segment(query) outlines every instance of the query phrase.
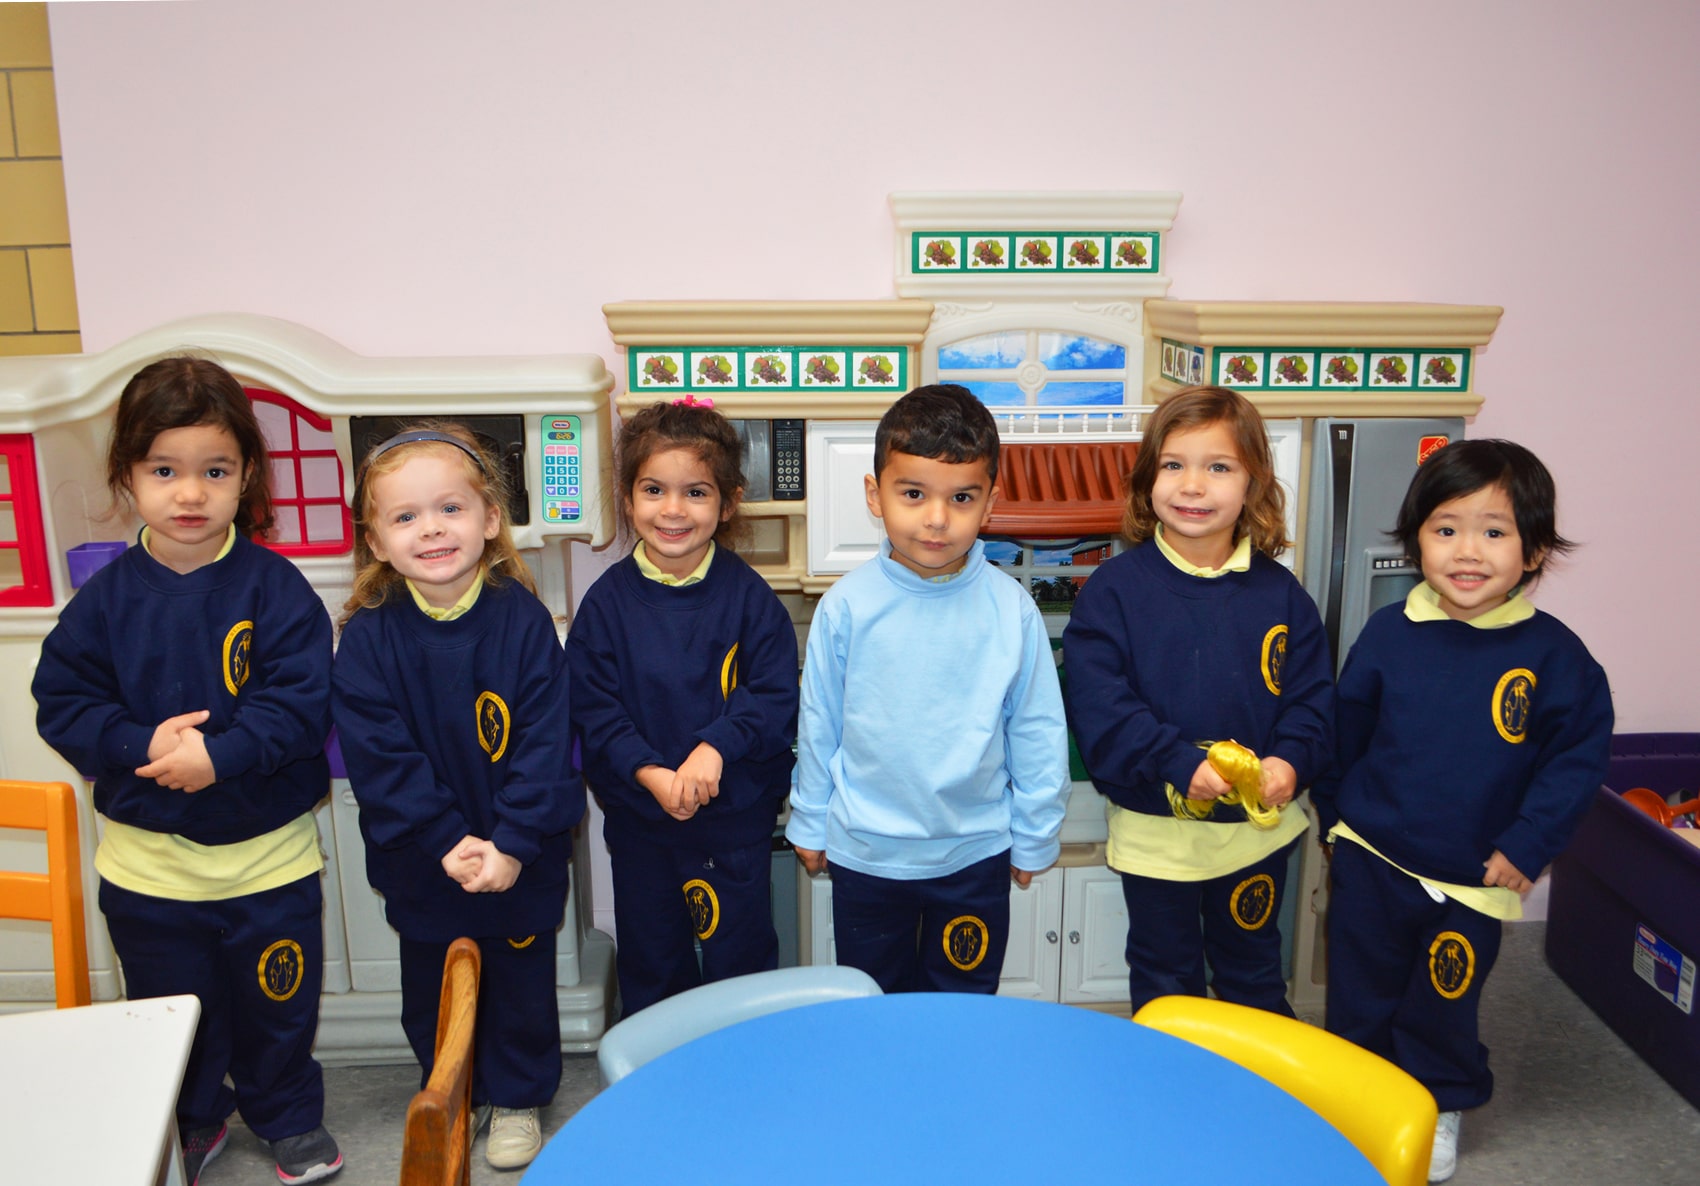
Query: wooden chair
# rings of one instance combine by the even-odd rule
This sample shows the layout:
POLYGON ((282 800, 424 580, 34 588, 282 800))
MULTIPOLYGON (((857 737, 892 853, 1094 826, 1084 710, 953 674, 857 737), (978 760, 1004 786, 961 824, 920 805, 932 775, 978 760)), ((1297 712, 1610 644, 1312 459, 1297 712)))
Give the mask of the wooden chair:
POLYGON ((1134 1016, 1134 1021, 1202 1046, 1254 1072, 1294 1096, 1338 1129, 1393 1186, 1420 1186, 1426 1182, 1437 1115, 1434 1097, 1410 1075, 1391 1063, 1327 1031, 1287 1017, 1218 1000, 1188 996, 1164 996, 1147 1003, 1134 1016))
POLYGON ((702 985, 656 1003, 609 1028, 598 1048, 598 1064, 604 1084, 613 1084, 647 1062, 688 1041, 750 1018, 822 1002, 880 995, 882 991, 872 977, 853 967, 834 965, 813 965, 752 973, 702 985))
POLYGON ((72 789, 67 783, 0 780, 0 827, 37 830, 45 832, 48 869, 46 874, 0 870, 0 917, 45 921, 51 924, 56 1004, 58 1008, 86 1005, 91 1001, 76 800, 72 789))
POLYGON ((480 949, 472 939, 459 937, 448 947, 439 1008, 434 1064, 425 1088, 414 1096, 407 1110, 399 1186, 467 1186, 470 1180, 472 1056, 481 961, 480 949))

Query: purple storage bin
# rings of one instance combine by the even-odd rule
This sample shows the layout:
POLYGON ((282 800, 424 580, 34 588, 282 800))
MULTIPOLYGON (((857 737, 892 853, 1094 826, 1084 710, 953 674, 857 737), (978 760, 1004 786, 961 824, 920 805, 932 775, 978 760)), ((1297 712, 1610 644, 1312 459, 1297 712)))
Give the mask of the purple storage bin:
POLYGON ((99 570, 122 555, 129 545, 123 541, 94 541, 67 549, 66 555, 72 588, 80 588, 99 570))
POLYGON ((1685 799, 1700 795, 1700 735, 1696 734, 1630 734, 1614 736, 1608 786, 1600 788, 1569 849, 1553 863, 1545 951, 1549 965, 1619 1036, 1693 1104, 1700 1108, 1700 912, 1692 907, 1700 898, 1700 847, 1624 801, 1620 792, 1644 785, 1665 798, 1678 793, 1685 799))

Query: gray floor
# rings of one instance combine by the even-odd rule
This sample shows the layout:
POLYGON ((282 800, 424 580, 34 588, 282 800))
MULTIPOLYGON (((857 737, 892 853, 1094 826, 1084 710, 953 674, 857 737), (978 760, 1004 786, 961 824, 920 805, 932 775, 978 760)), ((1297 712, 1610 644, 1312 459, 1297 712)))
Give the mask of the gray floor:
MULTIPOLYGON (((1544 923, 1511 924, 1484 997, 1483 1028, 1498 1082, 1492 1103, 1464 1117, 1457 1186, 1545 1184, 1617 1186, 1700 1183, 1700 1114, 1629 1049, 1547 968, 1542 951, 1544 923)), ((327 1122, 345 1150, 345 1169, 335 1180, 338 1186, 390 1186, 397 1181, 402 1120, 418 1074, 410 1067, 333 1068, 327 1071, 327 1122)), ((203 1186, 277 1182, 262 1144, 233 1121, 230 1145, 202 1177, 203 1186)), ((545 1133, 553 1133, 597 1092, 594 1056, 567 1056, 561 1093, 544 1115, 545 1133)), ((494 1171, 483 1163, 481 1143, 471 1178, 484 1186, 517 1183, 519 1173, 494 1171)), ((1067 1180, 1066 1160, 1059 1163, 1057 1181, 1067 1180)))

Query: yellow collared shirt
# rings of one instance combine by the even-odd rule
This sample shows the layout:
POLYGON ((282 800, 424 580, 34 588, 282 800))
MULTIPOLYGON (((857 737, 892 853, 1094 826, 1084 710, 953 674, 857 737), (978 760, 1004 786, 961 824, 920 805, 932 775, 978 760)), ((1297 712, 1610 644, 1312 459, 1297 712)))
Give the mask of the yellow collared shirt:
POLYGON ((406 586, 419 610, 434 620, 446 622, 451 621, 467 613, 476 602, 484 585, 484 574, 480 571, 469 588, 454 605, 446 608, 438 608, 430 604, 412 582, 404 579, 406 586))
POLYGON ((1240 537, 1225 564, 1219 568, 1202 568, 1188 561, 1165 540, 1164 525, 1158 523, 1153 539, 1162 555, 1181 571, 1190 575, 1206 578, 1215 578, 1229 572, 1244 572, 1250 569, 1252 551, 1248 535, 1240 537))
MULTIPOLYGON (((234 522, 228 526, 226 539, 223 546, 212 562, 216 562, 223 559, 232 549, 237 537, 237 532, 234 522)), ((158 559, 157 555, 151 550, 151 528, 144 526, 140 534, 140 543, 150 556, 158 559)))
POLYGON ((1344 839, 1356 844, 1417 881, 1432 894, 1438 893, 1482 914, 1508 922, 1523 918, 1522 896, 1507 887, 1448 883, 1418 876, 1393 862, 1341 820, 1330 830, 1328 840, 1344 839))
POLYGON ((649 559, 643 542, 640 540, 634 547, 633 558, 643 576, 664 585, 682 587, 698 583, 705 579, 716 553, 717 545, 711 541, 709 548, 703 559, 693 571, 683 577, 674 577, 664 572, 649 559))
MULTIPOLYGON (((1481 629, 1503 628, 1532 618, 1537 611, 1518 588, 1512 592, 1504 603, 1467 621, 1468 625, 1481 629)), ((1408 620, 1415 622, 1452 620, 1439 605, 1439 594, 1426 582, 1420 582, 1407 596, 1404 613, 1408 620)))

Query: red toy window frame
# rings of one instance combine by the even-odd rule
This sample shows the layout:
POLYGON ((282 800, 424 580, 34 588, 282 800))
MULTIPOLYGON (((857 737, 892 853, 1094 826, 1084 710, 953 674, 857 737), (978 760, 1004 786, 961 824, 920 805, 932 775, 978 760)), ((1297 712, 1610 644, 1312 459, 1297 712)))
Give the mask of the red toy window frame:
POLYGON ((261 388, 244 388, 250 400, 280 407, 290 414, 290 438, 286 447, 267 442, 272 463, 286 462, 294 468, 296 496, 288 498, 273 496, 274 517, 280 518, 285 514, 296 514, 301 543, 283 543, 263 541, 268 548, 285 556, 317 556, 346 554, 352 549, 352 515, 340 492, 344 477, 341 461, 333 448, 301 448, 297 423, 303 420, 316 429, 327 433, 331 431, 331 421, 282 394, 261 388), (305 497, 301 471, 301 460, 328 457, 336 462, 338 494, 334 497, 305 497), (334 541, 307 542, 306 510, 309 506, 336 505, 341 513, 341 539, 334 541))
POLYGON ((0 503, 11 504, 15 539, 0 542, 0 549, 17 550, 20 563, 21 583, 0 589, 0 607, 45 607, 54 604, 48 565, 32 438, 26 434, 0 434, 0 455, 7 462, 9 491, 0 494, 0 503))

